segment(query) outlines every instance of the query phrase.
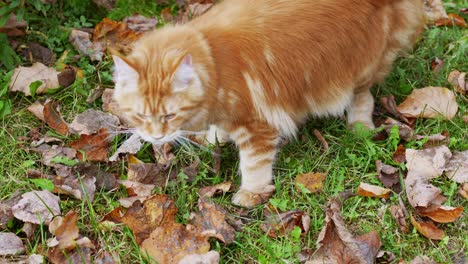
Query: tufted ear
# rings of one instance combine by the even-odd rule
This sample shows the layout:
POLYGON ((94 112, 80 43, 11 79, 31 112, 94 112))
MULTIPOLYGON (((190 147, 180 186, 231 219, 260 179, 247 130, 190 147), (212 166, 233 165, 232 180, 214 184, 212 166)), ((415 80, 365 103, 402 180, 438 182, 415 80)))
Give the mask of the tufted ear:
POLYGON ((192 81, 195 77, 196 73, 193 66, 192 59, 192 55, 188 54, 184 56, 184 57, 181 61, 175 72, 174 76, 173 87, 174 91, 181 91, 187 88, 187 87, 192 81))
POLYGON ((116 54, 112 55, 115 67, 113 75, 114 82, 116 83, 116 89, 124 90, 127 92, 132 92, 136 90, 139 76, 137 71, 131 66, 127 59, 124 58, 116 54))

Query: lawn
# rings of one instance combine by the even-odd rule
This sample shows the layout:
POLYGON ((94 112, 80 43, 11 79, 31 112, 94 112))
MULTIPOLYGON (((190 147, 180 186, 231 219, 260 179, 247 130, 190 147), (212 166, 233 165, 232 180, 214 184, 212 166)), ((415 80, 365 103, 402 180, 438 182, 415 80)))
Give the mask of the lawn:
MULTIPOLYGON (((383 186, 377 177, 376 160, 405 169, 404 164, 396 163, 392 158, 397 146, 395 136, 379 141, 374 140, 375 131, 348 130, 345 122, 339 118, 309 120, 300 130, 296 140, 292 140, 280 150, 275 168, 276 191, 268 202, 283 211, 300 209, 311 215, 310 229, 305 236, 289 235, 272 239, 260 228, 264 218, 264 205, 242 211, 244 228, 236 233, 234 242, 227 245, 215 239, 210 240, 212 250, 220 251, 221 263, 299 263, 297 255, 303 249, 316 249, 316 242, 325 218, 324 207, 331 198, 347 189, 356 190, 361 182, 383 186), (297 174, 318 172, 327 174, 323 191, 315 194, 298 192, 294 184, 297 174), (331 147, 326 151, 313 133, 314 129, 318 129, 331 147)), ((47 174, 51 170, 41 163, 40 155, 28 149, 29 142, 25 140, 35 128, 41 133, 57 137, 68 143, 77 137, 57 134, 34 116, 26 108, 36 101, 51 98, 60 104, 65 121, 71 122, 76 115, 90 108, 101 109, 101 99, 89 104, 85 101, 93 88, 112 88, 112 61, 92 62, 87 56, 79 56, 68 41, 71 28, 92 28, 105 17, 119 20, 136 12, 159 16, 164 7, 146 0, 137 5, 128 0, 118 0, 116 8, 110 12, 96 6, 89 0, 58 1, 54 4, 43 4, 39 1, 27 1, 24 16, 29 26, 27 35, 16 39, 19 43, 36 42, 52 50, 58 58, 68 52, 60 62, 80 68, 83 76, 69 87, 50 94, 31 97, 16 92, 0 96, 0 100, 11 100, 11 113, 0 119, 0 200, 6 200, 14 193, 41 189, 26 177, 28 170, 35 169, 47 174)), ((398 195, 394 194, 387 200, 358 196, 348 199, 343 205, 342 214, 348 229, 358 236, 376 229, 382 242, 382 250, 391 252, 399 259, 410 260, 419 255, 425 255, 439 263, 454 263, 468 252, 468 218, 465 213, 455 222, 441 225, 447 236, 438 242, 424 237, 411 226, 408 235, 400 232, 388 209, 392 205, 399 204, 398 195)), ((440 27, 428 26, 411 52, 397 61, 392 72, 383 83, 374 87, 373 92, 376 98, 394 94, 398 104, 415 89, 430 86, 452 87, 446 78, 453 69, 468 73, 468 29, 459 27, 440 27), (445 62, 438 72, 432 72, 431 63, 436 57, 445 62)), ((179 211, 175 217, 179 223, 188 223, 192 211, 197 211, 198 189, 230 180, 239 185, 237 150, 230 144, 219 148, 221 163, 219 172, 215 173, 211 169, 215 161, 212 154, 216 147, 174 146, 174 164, 190 164, 199 158, 200 162, 195 179, 189 180, 182 172, 164 188, 156 188, 153 192, 167 194, 173 199, 179 211)), ((101 250, 117 253, 122 263, 146 263, 145 254, 141 252, 130 229, 124 226, 111 230, 103 228, 99 223, 104 216, 119 205, 118 199, 128 196, 124 187, 111 191, 97 190, 93 202, 83 201, 60 194, 62 212, 78 211, 78 226, 82 234, 97 242, 101 250)), ((447 131, 450 135, 448 146, 452 151, 468 151, 468 125, 463 119, 468 109, 468 98, 458 94, 459 112, 453 120, 437 119, 417 119, 414 128, 414 134, 430 135, 447 131)), ((447 198, 446 205, 468 209, 468 201, 457 193, 459 185, 443 176, 433 181, 447 198)), ((27 254, 38 253, 50 236, 46 227, 38 227, 31 239, 23 239, 27 254)), ((239 214, 239 209, 230 202, 233 192, 212 198, 232 214, 239 214)), ((125 160, 116 164, 100 163, 102 168, 125 178, 127 165, 125 160)), ((444 1, 447 13, 457 13, 460 8, 468 6, 468 0, 444 1)), ((136 156, 143 162, 156 162, 151 146, 146 144, 136 156)), ((21 221, 9 221, 5 229, 24 238, 21 221)), ((383 120, 388 114, 377 100, 374 120, 383 120)), ((401 141, 406 148, 422 149, 423 140, 401 141)), ((7 84, 6 77, 11 69, 0 66, 0 86, 7 84)), ((31 64, 26 58, 12 62, 14 66, 31 64)), ((125 136, 114 138, 113 151, 125 136)), ((169 8, 175 13, 177 8, 173 3, 169 8)), ((403 192, 402 199, 407 205, 407 198, 403 192)))

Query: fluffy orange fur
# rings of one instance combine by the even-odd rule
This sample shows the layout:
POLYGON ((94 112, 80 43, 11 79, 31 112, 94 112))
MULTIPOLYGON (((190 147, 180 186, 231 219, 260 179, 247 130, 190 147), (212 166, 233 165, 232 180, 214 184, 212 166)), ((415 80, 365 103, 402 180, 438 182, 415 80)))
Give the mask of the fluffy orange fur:
POLYGON ((400 52, 411 47, 423 27, 422 0, 224 0, 205 14, 184 25, 168 26, 145 35, 135 46, 132 53, 126 58, 114 56, 117 77, 115 99, 134 121, 138 132, 143 138, 156 143, 172 140, 191 132, 205 130, 211 125, 216 125, 218 136, 225 133, 239 148, 242 179, 241 189, 233 196, 233 202, 248 207, 261 203, 274 189, 272 182, 272 167, 277 150, 278 141, 281 136, 291 137, 295 135, 298 126, 310 116, 341 115, 346 110, 349 124, 360 122, 370 128, 374 127, 372 121, 373 99, 368 89, 375 83, 381 81, 391 69, 391 65, 400 52))

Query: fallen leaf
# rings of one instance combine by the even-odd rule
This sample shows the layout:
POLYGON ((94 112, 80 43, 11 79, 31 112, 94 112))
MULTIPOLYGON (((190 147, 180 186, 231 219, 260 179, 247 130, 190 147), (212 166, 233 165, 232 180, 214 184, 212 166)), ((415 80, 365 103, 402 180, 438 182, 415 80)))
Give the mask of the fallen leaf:
POLYGON ((428 257, 424 256, 417 256, 412 260, 411 260, 410 264, 439 264, 428 257))
POLYGON ((133 30, 129 29, 127 23, 114 21, 108 18, 104 18, 101 22, 97 24, 94 30, 92 39, 93 43, 100 43, 104 47, 108 48, 109 47, 125 54, 128 54, 131 50, 132 43, 139 39, 142 34, 133 30))
POLYGON ((104 48, 102 44, 98 42, 93 43, 91 40, 91 35, 88 33, 80 30, 72 29, 69 37, 69 41, 76 50, 81 54, 89 56, 91 60, 96 61, 102 61, 104 54, 104 48))
POLYGON ((0 256, 15 255, 21 254, 25 252, 25 249, 22 242, 20 238, 13 233, 10 233, 0 232, 0 256))
POLYGON ((458 192, 462 197, 468 200, 468 183, 464 183, 459 187, 458 192))
POLYGON ((20 199, 21 201, 21 193, 18 191, 13 192, 8 199, 4 201, 0 200, 0 229, 5 229, 7 226, 8 222, 14 219, 14 218, 11 207, 16 204, 20 199))
POLYGON ((22 199, 12 207, 12 212, 15 217, 20 220, 24 222, 28 222, 36 224, 43 224, 48 225, 52 219, 56 215, 60 215, 60 208, 59 203, 60 199, 49 191, 43 190, 45 191, 34 191, 28 192, 22 195, 22 199))
POLYGON ((305 263, 310 264, 337 263, 364 263, 373 264, 377 254, 381 245, 380 240, 376 232, 374 231, 365 235, 360 238, 354 238, 353 236, 346 228, 342 217, 340 211, 342 204, 348 197, 353 196, 352 192, 347 191, 342 193, 337 197, 332 198, 328 203, 326 209, 326 216, 323 229, 319 234, 317 242, 317 252, 311 257, 313 258, 305 263))
POLYGON ((48 89, 55 89, 59 87, 58 76, 57 78, 58 73, 55 69, 49 68, 42 63, 36 62, 30 67, 26 67, 20 66, 15 69, 9 85, 9 92, 23 92, 27 97, 32 95, 30 87, 31 83, 37 82, 39 81, 41 83, 34 93, 38 95, 42 94, 48 89))
POLYGON ((313 132, 314 134, 321 143, 324 149, 324 151, 328 151, 329 150, 329 146, 328 143, 322 135, 319 130, 315 129, 314 130, 313 132))
POLYGON ((73 67, 67 65, 57 76, 58 80, 60 86, 65 88, 68 87, 74 83, 76 79, 77 73, 73 67))
POLYGON ((424 0, 424 4, 425 18, 427 24, 432 24, 437 20, 443 18, 447 18, 448 16, 443 5, 442 0, 424 0))
POLYGON ((103 94, 105 89, 99 86, 96 86, 98 87, 92 89, 89 94, 86 100, 86 103, 91 104, 95 102, 97 100, 102 97, 103 94))
POLYGON ((450 179, 458 183, 467 183, 468 181, 468 150, 466 150, 462 152, 455 151, 452 156, 445 169, 445 175, 450 179))
POLYGON ((231 191, 232 186, 232 182, 231 181, 227 181, 227 182, 222 183, 212 186, 207 186, 200 189, 198 193, 200 197, 212 197, 215 195, 219 194, 223 194, 227 192, 231 191))
POLYGON ((69 126, 72 132, 82 135, 90 135, 98 132, 99 130, 104 128, 108 131, 116 131, 119 125, 119 121, 118 118, 110 114, 97 110, 92 109, 88 109, 82 113, 78 114, 73 121, 69 126))
POLYGON ((93 0, 94 3, 99 6, 104 7, 107 11, 111 11, 114 7, 117 1, 118 0, 93 0))
POLYGON ((464 95, 464 94, 468 93, 468 89, 467 74, 466 72, 462 72, 455 70, 453 71, 451 71, 448 77, 448 81, 452 84, 455 89, 455 91, 459 93, 464 95))
POLYGON ((432 59, 431 66, 431 68, 432 72, 437 73, 442 69, 444 65, 444 61, 437 57, 435 57, 433 61, 432 59))
POLYGON ((235 231, 233 227, 229 225, 226 221, 226 214, 225 210, 218 206, 203 199, 198 199, 198 205, 199 213, 195 215, 195 217, 192 222, 197 232, 203 236, 210 237, 214 237, 226 244, 232 243, 234 240, 235 231))
POLYGON ((42 157, 41 161, 44 165, 49 166, 53 166, 57 163, 53 162, 61 158, 63 158, 73 162, 77 162, 75 158, 77 154, 77 151, 71 148, 64 147, 57 145, 51 145, 43 144, 39 146, 33 148, 30 150, 40 153, 42 157))
MULTIPOLYGON (((115 174, 105 171, 107 166, 101 166, 97 164, 80 163, 73 167, 74 174, 82 178, 96 178, 95 183, 96 189, 100 190, 103 189, 107 191, 111 191, 118 187, 119 185, 116 178, 117 177, 115 174)), ((56 174, 60 175, 59 173, 56 174)))
POLYGON ((396 205, 392 205, 390 208, 390 211, 392 216, 396 222, 400 231, 406 234, 410 233, 409 232, 409 228, 408 224, 405 219, 405 215, 402 208, 400 206, 396 205))
POLYGON ((130 196, 148 197, 152 195, 152 190, 157 186, 153 184, 145 184, 137 182, 126 180, 119 180, 118 182, 127 188, 127 192, 128 192, 130 196))
POLYGON ((39 62, 47 66, 51 66, 54 62, 56 57, 54 51, 53 53, 50 49, 43 46, 37 43, 33 42, 32 43, 28 43, 25 48, 20 50, 19 54, 23 57, 27 59, 32 63, 37 62, 39 62))
POLYGON ((464 14, 468 14, 468 8, 460 8, 459 11, 459 13, 464 14))
POLYGON ((41 101, 37 101, 35 102, 26 109, 39 119, 45 122, 44 111, 44 103, 39 102, 41 101))
POLYGON ((396 108, 407 117, 412 117, 435 118, 439 116, 442 116, 448 119, 452 119, 456 114, 458 110, 458 103, 457 105, 455 94, 447 88, 441 87, 428 87, 420 89, 416 89, 406 98, 407 99, 396 108))
POLYGON ((406 149, 404 145, 399 145, 396 150, 394 154, 393 153, 392 158, 395 162, 402 163, 406 162, 406 149))
POLYGON ((449 145, 450 141, 449 133, 446 130, 445 132, 431 135, 427 136, 417 135, 413 138, 417 140, 422 140, 427 141, 423 144, 423 148, 431 148, 443 145, 449 145))
POLYGON ((383 188, 378 186, 372 185, 365 183, 361 182, 358 188, 357 193, 359 196, 362 196, 387 199, 390 197, 391 191, 390 189, 383 188))
POLYGON ((23 19, 19 20, 17 16, 12 12, 11 14, 10 12, 8 19, 5 24, 1 27, 0 28, 0 33, 3 33, 10 37, 15 37, 22 36, 26 35, 26 29, 28 25, 27 24, 23 19))
POLYGON ((154 30, 158 22, 157 18, 148 18, 144 16, 140 15, 135 15, 128 17, 124 18, 123 22, 127 24, 128 28, 136 32, 143 33, 149 31, 154 30))
POLYGON ((162 145, 154 145, 153 143, 153 149, 155 153, 155 157, 157 161, 158 164, 164 166, 165 168, 169 168, 171 164, 175 157, 174 153, 170 152, 172 151, 172 146, 168 143, 166 143, 162 145))
POLYGON ((434 221, 440 223, 450 223, 455 221, 460 217, 463 212, 463 207, 456 207, 458 208, 447 206, 441 206, 437 208, 438 209, 428 211, 424 210, 416 210, 419 215, 431 218, 434 221))
POLYGON ((63 119, 60 113, 59 106, 57 102, 53 101, 49 101, 44 104, 43 114, 46 124, 48 125, 59 133, 66 136, 69 132, 69 128, 68 125, 63 119))
MULTIPOLYGON (((380 98, 380 102, 382 105, 386 110, 388 112, 398 119, 405 123, 407 125, 412 125, 414 121, 409 119, 402 114, 397 108, 397 104, 396 103, 395 98, 392 94, 388 96, 382 97, 380 98)), ((396 125, 400 126, 401 123, 391 118, 386 118, 388 119, 384 122, 386 126, 386 127, 396 125)))
POLYGON ((158 164, 150 163, 144 163, 139 160, 133 156, 129 156, 128 163, 127 180, 140 183, 147 184, 152 184, 153 186, 164 187, 166 184, 167 178, 168 176, 163 166, 158 164))
MULTIPOLYGON (((406 124, 400 122, 391 118, 387 118, 382 124, 387 134, 390 134, 393 127, 396 126, 398 127, 398 131, 399 137, 405 141, 409 142, 412 139, 413 135, 413 129, 409 126, 406 124)), ((410 122, 408 119, 404 118, 410 122)), ((402 117, 404 117, 403 114, 402 117)))
POLYGON ((442 240, 443 237, 445 237, 445 233, 441 230, 436 227, 432 222, 419 222, 414 218, 412 214, 410 214, 410 219, 411 223, 418 231, 420 233, 424 236, 430 239, 435 240, 442 240))
POLYGON ((73 264, 92 263, 91 260, 92 249, 90 248, 85 247, 81 248, 78 250, 73 250, 70 252, 63 251, 55 247, 47 251, 47 257, 49 261, 53 264, 61 264, 65 263, 69 264, 73 264))
POLYGON ((447 17, 441 18, 435 21, 435 26, 444 26, 451 27, 456 26, 461 27, 465 27, 468 25, 467 24, 463 17, 453 13, 449 13, 447 17))
POLYGON ((94 260, 94 264, 113 264, 122 263, 122 262, 119 257, 119 255, 115 252, 112 254, 107 251, 103 251, 97 256, 95 256, 94 260))
POLYGON ((86 160, 91 161, 107 161, 107 151, 108 143, 112 140, 112 136, 110 136, 105 128, 99 130, 96 134, 88 135, 81 135, 79 139, 68 144, 74 149, 77 150, 77 158, 82 161, 86 160))
POLYGON ((79 238, 79 230, 76 223, 78 217, 77 212, 71 211, 67 213, 65 217, 58 216, 53 219, 49 225, 49 229, 50 233, 56 236, 53 240, 57 241, 57 245, 51 246, 49 242, 47 246, 52 247, 56 246, 61 250, 65 249, 70 250, 75 248, 76 243, 76 239, 79 238))
POLYGON ((140 136, 137 134, 132 134, 129 138, 123 142, 116 151, 109 159, 109 161, 113 162, 115 161, 119 158, 120 154, 136 154, 143 146, 142 140, 140 136))
POLYGON ((326 174, 320 173, 315 173, 309 172, 311 173, 301 174, 297 176, 296 175, 295 183, 296 191, 297 189, 300 193, 304 189, 312 193, 316 193, 322 191, 324 187, 324 182, 326 178, 326 174))
POLYGON ((310 216, 305 212, 301 210, 295 210, 282 213, 278 212, 275 209, 272 213, 268 211, 265 221, 261 225, 261 229, 269 236, 274 238, 276 237, 288 235, 295 227, 299 227, 301 230, 301 235, 307 234, 310 224, 310 216))
POLYGON ((406 149, 406 155, 408 174, 405 180, 406 191, 409 202, 414 208, 421 207, 427 208, 432 205, 441 205, 445 199, 441 194, 441 190, 429 183, 431 180, 440 176, 443 172, 447 163, 450 159, 452 155, 449 149, 445 146, 442 146, 423 150, 406 149))
POLYGON ((132 122, 120 108, 118 104, 113 98, 114 89, 106 89, 103 91, 102 98, 101 97, 103 103, 102 106, 103 111, 108 112, 119 118, 121 124, 126 127, 132 127, 132 122))
POLYGON ((190 264, 194 263, 201 264, 218 264, 220 260, 220 256, 218 252, 216 251, 210 251, 204 254, 195 254, 186 256, 179 261, 178 264, 190 264))
POLYGON ((389 165, 383 163, 379 160, 377 160, 376 163, 376 167, 379 180, 382 182, 385 187, 390 188, 398 194, 401 190, 400 177, 399 173, 399 169, 389 165))
POLYGON ((23 224, 22 231, 25 234, 27 239, 30 240, 32 239, 36 230, 38 226, 38 225, 26 222, 26 223, 23 224))

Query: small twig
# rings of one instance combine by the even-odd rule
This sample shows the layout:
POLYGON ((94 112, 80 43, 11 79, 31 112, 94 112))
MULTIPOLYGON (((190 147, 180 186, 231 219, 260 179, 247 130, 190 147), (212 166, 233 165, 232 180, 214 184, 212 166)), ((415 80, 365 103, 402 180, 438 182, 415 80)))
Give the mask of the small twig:
POLYGON ((319 130, 316 129, 315 128, 313 132, 314 134, 321 143, 322 144, 325 151, 328 151, 329 150, 329 146, 328 143, 322 135, 319 130))

